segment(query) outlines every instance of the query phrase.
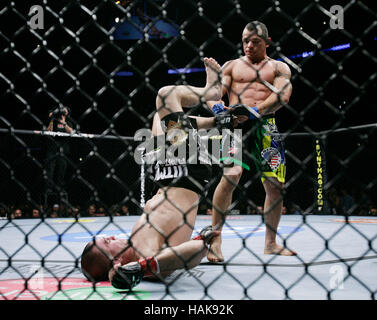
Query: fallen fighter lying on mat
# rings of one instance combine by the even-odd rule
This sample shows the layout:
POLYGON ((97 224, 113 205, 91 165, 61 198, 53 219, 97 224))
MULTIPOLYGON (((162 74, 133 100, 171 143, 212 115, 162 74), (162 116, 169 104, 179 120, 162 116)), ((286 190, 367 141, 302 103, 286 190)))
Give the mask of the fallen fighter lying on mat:
MULTIPOLYGON (((143 277, 164 278, 176 270, 184 268, 189 269, 198 265, 208 252, 207 245, 214 235, 219 235, 218 231, 212 231, 211 227, 204 228, 198 237, 191 239, 196 217, 200 196, 204 196, 211 176, 211 166, 198 162, 198 164, 183 164, 184 168, 179 171, 187 174, 176 178, 159 177, 156 182, 159 188, 156 194, 147 202, 143 213, 134 226, 129 240, 117 239, 113 236, 102 238, 98 238, 87 244, 83 252, 81 262, 82 270, 88 279, 92 281, 100 281, 109 279, 114 287, 124 289, 131 289, 140 282, 143 277)), ((184 115, 182 107, 190 107, 200 103, 200 99, 211 100, 219 99, 220 93, 221 73, 219 64, 213 59, 204 58, 207 75, 207 82, 205 88, 200 88, 188 86, 171 86, 160 89, 156 102, 157 110, 154 120, 153 131, 155 136, 168 131, 171 127, 175 128, 179 127, 185 133, 195 132, 195 128, 207 128, 215 126, 222 128, 232 128, 236 121, 231 113, 227 113, 211 118, 188 117, 184 115), (158 119, 162 119, 161 126, 158 119)), ((161 172, 167 164, 161 163, 152 167, 161 172)))

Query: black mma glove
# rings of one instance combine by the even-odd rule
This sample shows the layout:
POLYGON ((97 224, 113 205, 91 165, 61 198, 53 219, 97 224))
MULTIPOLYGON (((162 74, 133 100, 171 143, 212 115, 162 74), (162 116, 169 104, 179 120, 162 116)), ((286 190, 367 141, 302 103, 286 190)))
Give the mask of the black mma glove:
POLYGON ((231 114, 237 116, 246 116, 251 120, 255 119, 260 118, 260 116, 259 109, 256 107, 250 107, 246 105, 242 104, 235 104, 230 106, 232 109, 231 114))
POLYGON ((141 266, 139 262, 131 262, 118 268, 111 282, 112 286, 113 286, 118 289, 126 289, 130 290, 131 289, 140 283, 144 275, 144 273, 141 266))
POLYGON ((233 116, 232 111, 234 110, 228 110, 214 115, 214 126, 219 129, 233 129, 234 127, 233 120, 233 116))

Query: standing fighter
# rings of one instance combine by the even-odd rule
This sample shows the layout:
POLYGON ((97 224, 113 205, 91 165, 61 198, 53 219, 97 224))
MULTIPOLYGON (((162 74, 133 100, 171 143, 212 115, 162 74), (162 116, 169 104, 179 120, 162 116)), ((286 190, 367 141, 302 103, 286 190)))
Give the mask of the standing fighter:
MULTIPOLYGON (((247 23, 242 34, 243 51, 245 55, 235 60, 229 61, 223 65, 222 90, 222 95, 228 94, 229 105, 243 104, 237 107, 237 113, 245 115, 244 120, 252 121, 252 128, 250 132, 250 139, 247 147, 255 160, 256 168, 260 173, 266 195, 264 206, 265 224, 266 222, 265 254, 296 255, 296 253, 283 247, 276 242, 276 234, 283 204, 282 191, 284 186, 286 169, 285 164, 285 157, 283 145, 275 123, 275 112, 288 102, 292 93, 291 72, 287 64, 268 58, 266 51, 271 40, 265 25, 258 21, 247 23)), ((221 230, 224 223, 226 213, 232 201, 232 194, 239 181, 243 170, 239 165, 228 169, 227 174, 223 176, 214 193, 213 202, 212 228, 221 230)), ((212 262, 219 262, 224 260, 221 249, 221 235, 213 238, 208 256, 208 260, 212 262)), ((206 102, 216 115, 229 108, 224 106, 222 100, 206 102)))
MULTIPOLYGON (((203 257, 208 253, 206 245, 214 235, 219 234, 219 231, 212 231, 211 227, 204 228, 198 237, 191 239, 196 218, 200 195, 205 195, 207 182, 211 177, 210 165, 204 164, 173 163, 168 159, 164 162, 157 162, 152 165, 153 170, 152 175, 159 188, 157 192, 146 204, 143 213, 134 226, 129 240, 117 239, 113 236, 105 238, 97 238, 87 244, 83 252, 81 262, 82 270, 90 281, 100 281, 109 279, 114 287, 124 289, 130 289, 139 283, 143 277, 150 277, 160 279, 167 276, 177 269, 184 268, 192 268, 199 264, 203 257), (171 174, 161 174, 166 171, 177 173, 173 178, 171 174)), ((155 116, 152 131, 154 135, 168 134, 171 129, 182 129, 182 135, 192 134, 190 129, 214 127, 229 127, 229 123, 233 118, 231 114, 224 113, 213 118, 203 118, 187 117, 183 114, 182 107, 189 107, 199 104, 201 100, 216 100, 221 98, 221 67, 215 60, 204 58, 207 75, 206 87, 202 88, 187 86, 170 86, 160 89, 158 95, 156 103, 158 115, 155 116)))

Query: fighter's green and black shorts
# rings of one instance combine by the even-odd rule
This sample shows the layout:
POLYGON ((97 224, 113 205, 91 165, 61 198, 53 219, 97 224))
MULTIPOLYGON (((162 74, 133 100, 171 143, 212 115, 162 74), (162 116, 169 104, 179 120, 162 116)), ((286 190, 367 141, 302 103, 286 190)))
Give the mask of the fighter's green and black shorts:
POLYGON ((247 163, 250 159, 254 162, 257 170, 261 175, 262 182, 269 177, 275 177, 279 182, 284 183, 286 174, 286 161, 283 140, 277 128, 274 115, 268 115, 258 119, 247 121, 251 123, 247 127, 247 131, 243 127, 243 134, 247 137, 244 141, 243 147, 244 155, 245 153, 251 154, 251 159, 245 155, 243 161, 247 163))

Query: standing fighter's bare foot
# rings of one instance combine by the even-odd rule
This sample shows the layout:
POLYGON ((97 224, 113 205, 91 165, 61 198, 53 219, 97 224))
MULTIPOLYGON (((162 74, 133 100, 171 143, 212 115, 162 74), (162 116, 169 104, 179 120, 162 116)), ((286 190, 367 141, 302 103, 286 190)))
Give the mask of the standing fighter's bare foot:
POLYGON ((218 235, 213 238, 211 243, 210 246, 209 253, 208 251, 207 257, 208 261, 216 263, 225 261, 224 260, 224 258, 222 254, 221 247, 222 242, 221 235, 218 235))
POLYGON ((264 250, 264 254, 278 255, 285 256, 294 256, 298 254, 295 251, 287 249, 282 246, 275 243, 275 244, 270 245, 266 245, 264 250))
POLYGON ((206 90, 205 97, 206 100, 220 100, 221 98, 222 92, 221 88, 222 84, 221 85, 222 74, 221 67, 214 58, 204 58, 204 62, 207 76, 205 90, 206 90))

